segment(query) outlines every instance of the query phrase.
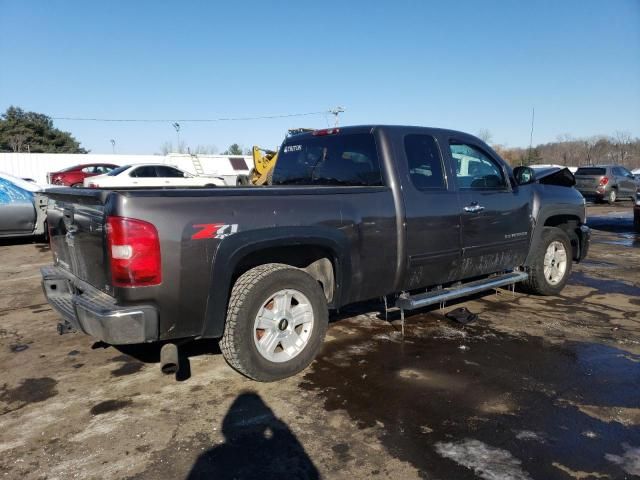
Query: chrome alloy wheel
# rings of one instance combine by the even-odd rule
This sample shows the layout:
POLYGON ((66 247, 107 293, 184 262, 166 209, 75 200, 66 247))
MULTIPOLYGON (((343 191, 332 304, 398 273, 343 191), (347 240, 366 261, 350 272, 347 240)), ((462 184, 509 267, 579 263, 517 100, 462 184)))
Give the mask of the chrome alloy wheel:
POLYGON ((567 267, 567 254, 564 244, 558 241, 554 241, 549 244, 544 257, 544 272, 545 278, 550 285, 556 285, 561 282, 565 274, 567 267))
POLYGON ((259 353, 267 360, 278 363, 290 360, 304 350, 308 343, 314 326, 314 318, 313 309, 309 300, 305 295, 295 289, 285 289, 277 292, 268 298, 257 313, 254 323, 254 341, 259 353))

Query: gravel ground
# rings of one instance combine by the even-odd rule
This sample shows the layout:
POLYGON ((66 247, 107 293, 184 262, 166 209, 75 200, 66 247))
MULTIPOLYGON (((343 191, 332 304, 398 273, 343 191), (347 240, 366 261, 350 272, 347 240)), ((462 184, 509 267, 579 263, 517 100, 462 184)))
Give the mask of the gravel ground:
POLYGON ((114 478, 164 479, 187 478, 331 478, 548 479, 633 478, 640 475, 640 235, 633 234, 630 202, 614 206, 589 206, 589 222, 595 229, 589 259, 575 267, 569 284, 560 296, 541 298, 504 290, 474 297, 441 310, 431 308, 409 315, 403 339, 395 311, 386 319, 379 302, 355 305, 333 316, 323 351, 309 369, 295 377, 277 383, 259 384, 241 377, 227 366, 215 341, 195 342, 184 348, 188 358, 178 379, 160 374, 157 346, 117 349, 80 334, 56 335, 57 316, 45 302, 39 283, 39 267, 51 263, 47 246, 32 243, 3 241, 0 250, 0 477, 25 479, 114 478), (444 312, 463 305, 479 315, 479 320, 463 327, 444 318, 444 312))

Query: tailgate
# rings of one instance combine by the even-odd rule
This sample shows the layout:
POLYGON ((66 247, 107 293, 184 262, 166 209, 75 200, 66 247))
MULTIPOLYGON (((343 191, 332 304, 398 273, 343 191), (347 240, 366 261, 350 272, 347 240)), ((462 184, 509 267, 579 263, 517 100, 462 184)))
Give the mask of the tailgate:
POLYGON ((590 190, 594 190, 598 187, 603 176, 580 176, 576 175, 576 187, 580 189, 590 190))
POLYGON ((576 180, 576 187, 585 190, 595 190, 599 186, 601 181, 606 175, 606 168, 602 167, 580 167, 574 175, 576 180))
POLYGON ((105 218, 105 201, 109 192, 78 189, 54 189, 46 191, 49 201, 47 220, 50 231, 50 242, 55 264, 82 280, 105 292, 110 291, 110 279, 108 259, 106 255, 105 218))

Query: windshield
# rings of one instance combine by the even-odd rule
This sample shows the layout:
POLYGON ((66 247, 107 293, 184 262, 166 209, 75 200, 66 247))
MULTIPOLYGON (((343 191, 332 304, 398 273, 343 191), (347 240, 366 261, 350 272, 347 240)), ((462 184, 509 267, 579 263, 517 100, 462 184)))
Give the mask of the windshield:
POLYGON ((21 179, 9 174, 4 173, 0 173, 0 179, 4 179, 12 183, 18 187, 24 190, 31 192, 36 192, 42 189, 38 184, 21 179))
POLYGON ((112 170, 108 173, 105 175, 112 176, 116 176, 123 172, 131 167, 131 165, 126 165, 113 169, 115 170, 112 170))
POLYGON ((298 138, 294 136, 289 138, 281 147, 273 176, 273 185, 325 185, 348 186, 369 186, 382 185, 382 179, 374 137, 368 134, 339 134, 298 138))

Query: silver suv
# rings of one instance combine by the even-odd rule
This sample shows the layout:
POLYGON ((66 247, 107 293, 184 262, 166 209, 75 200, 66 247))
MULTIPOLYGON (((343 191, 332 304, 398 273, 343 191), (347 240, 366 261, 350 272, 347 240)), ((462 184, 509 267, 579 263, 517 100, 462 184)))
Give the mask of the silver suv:
POLYGON ((600 165, 596 166, 580 167, 574 175, 576 180, 576 187, 585 198, 600 201, 606 201, 612 205, 618 198, 625 197, 634 198, 638 186, 634 177, 629 170, 621 166, 615 165, 600 165))

